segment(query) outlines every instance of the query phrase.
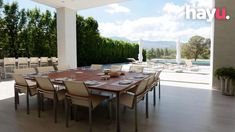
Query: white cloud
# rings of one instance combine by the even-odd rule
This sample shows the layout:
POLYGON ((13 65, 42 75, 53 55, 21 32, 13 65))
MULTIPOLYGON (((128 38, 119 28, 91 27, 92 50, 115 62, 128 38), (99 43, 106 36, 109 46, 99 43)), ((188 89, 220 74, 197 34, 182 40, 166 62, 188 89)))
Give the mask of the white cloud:
POLYGON ((196 7, 210 8, 214 7, 212 5, 212 2, 213 4, 212 0, 190 0, 189 4, 196 7))
MULTIPOLYGON (((148 40, 174 40, 178 38, 182 38, 187 39, 194 35, 199 35, 210 38, 211 34, 211 28, 210 26, 206 26, 195 28, 190 27, 189 25, 185 25, 185 5, 177 5, 173 3, 166 3, 162 10, 163 14, 162 16, 152 17, 143 17, 138 19, 132 20, 125 20, 117 22, 115 22, 99 23, 99 29, 102 35, 108 37, 123 37, 132 40, 137 40, 141 39, 148 40)), ((189 2, 193 3, 193 1, 197 1, 202 2, 202 0, 192 0, 189 2)))
POLYGON ((122 6, 121 6, 118 4, 112 4, 108 6, 108 10, 107 8, 105 11, 111 14, 118 13, 129 13, 130 11, 130 9, 126 7, 122 6))
POLYGON ((184 7, 182 6, 176 5, 173 3, 166 3, 164 7, 163 6, 163 11, 164 13, 173 14, 179 14, 183 12, 184 11, 184 7))

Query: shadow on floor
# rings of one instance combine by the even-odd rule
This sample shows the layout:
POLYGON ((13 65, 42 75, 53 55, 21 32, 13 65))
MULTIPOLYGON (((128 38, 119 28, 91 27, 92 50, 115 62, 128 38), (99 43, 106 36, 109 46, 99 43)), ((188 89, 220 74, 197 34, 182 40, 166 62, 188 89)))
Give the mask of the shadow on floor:
MULTIPOLYGON (((162 86, 162 98, 158 102, 156 107, 153 108, 152 93, 149 94, 150 105, 149 110, 149 119, 145 119, 145 101, 141 102, 138 107, 138 118, 139 132, 212 132, 219 132, 223 131, 230 132, 234 132, 235 128, 235 98, 221 95, 220 93, 215 91, 198 89, 182 88, 167 86, 162 86)), ((66 129, 65 125, 64 110, 60 103, 59 115, 57 125, 53 121, 53 117, 52 104, 48 103, 45 104, 45 110, 42 114, 41 118, 37 118, 37 97, 30 98, 30 115, 26 114, 25 96, 24 95, 20 97, 20 104, 17 111, 14 110, 14 99, 11 98, 0 100, 0 132, 69 132, 75 132, 79 131, 84 132, 89 130, 87 109, 83 108, 79 110, 79 115, 80 117, 78 122, 74 121, 70 121, 70 127, 66 129)), ((107 116, 107 112, 106 105, 104 104, 93 111, 93 132, 116 132, 115 118, 111 123, 107 116)), ((121 132, 130 132, 134 131, 134 111, 127 109, 126 113, 121 113, 121 132)))

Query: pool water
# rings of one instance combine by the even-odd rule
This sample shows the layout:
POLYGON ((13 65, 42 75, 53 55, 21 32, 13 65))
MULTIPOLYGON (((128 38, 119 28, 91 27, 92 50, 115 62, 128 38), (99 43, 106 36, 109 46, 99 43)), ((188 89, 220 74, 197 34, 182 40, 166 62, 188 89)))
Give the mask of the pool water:
POLYGON ((192 63, 196 65, 201 65, 210 66, 210 61, 209 60, 207 61, 193 61, 192 63))
MULTIPOLYGON (((193 64, 195 65, 210 66, 210 60, 200 60, 196 61, 192 61, 193 64)), ((158 59, 154 62, 159 63, 163 63, 161 64, 168 63, 177 64, 176 60, 174 59, 158 59)), ((179 63, 181 64, 185 64, 185 63, 183 60, 179 63)))

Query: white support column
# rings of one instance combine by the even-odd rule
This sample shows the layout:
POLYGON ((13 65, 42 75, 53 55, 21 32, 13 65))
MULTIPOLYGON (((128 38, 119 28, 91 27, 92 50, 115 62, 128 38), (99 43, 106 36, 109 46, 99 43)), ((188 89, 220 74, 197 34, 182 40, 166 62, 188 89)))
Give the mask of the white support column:
POLYGON ((77 48, 76 43, 77 45, 76 34, 76 11, 68 8, 62 7, 57 9, 57 48, 59 63, 59 65, 68 65, 72 68, 76 68, 77 66, 77 48))
POLYGON ((139 49, 138 60, 139 62, 143 62, 143 54, 142 56, 143 46, 141 38, 139 41, 139 49))
POLYGON ((181 45, 179 37, 176 41, 176 60, 177 64, 180 64, 181 60, 181 45))

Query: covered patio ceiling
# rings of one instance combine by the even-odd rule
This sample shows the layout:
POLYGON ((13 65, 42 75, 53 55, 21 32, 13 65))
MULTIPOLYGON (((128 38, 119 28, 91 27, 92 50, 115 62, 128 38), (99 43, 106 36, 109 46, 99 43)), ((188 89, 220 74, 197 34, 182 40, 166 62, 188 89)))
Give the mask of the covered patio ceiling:
POLYGON ((109 4, 116 3, 124 1, 128 1, 126 0, 31 0, 45 5, 51 6, 49 7, 59 8, 64 7, 69 8, 75 10, 79 10, 83 9, 92 8, 105 5, 109 4))

